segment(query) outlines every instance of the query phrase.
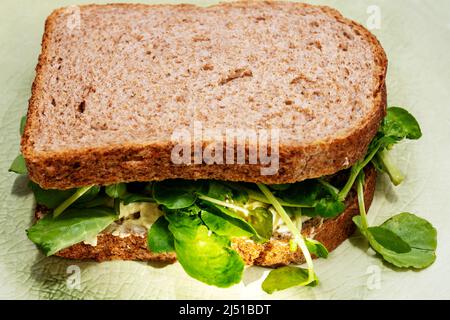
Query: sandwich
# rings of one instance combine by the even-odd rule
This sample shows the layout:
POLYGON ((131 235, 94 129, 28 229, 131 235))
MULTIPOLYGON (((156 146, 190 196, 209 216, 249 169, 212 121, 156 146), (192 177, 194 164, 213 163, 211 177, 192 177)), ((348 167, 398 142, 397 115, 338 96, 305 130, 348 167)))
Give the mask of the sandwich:
POLYGON ((246 266, 257 265, 272 268, 261 287, 269 293, 295 286, 317 286, 319 270, 315 270, 313 258, 324 258, 358 229, 381 258, 398 267, 421 269, 431 265, 435 259, 436 231, 429 222, 411 213, 399 213, 379 226, 369 226, 366 215, 374 196, 377 174, 386 175, 396 186, 405 178, 388 152, 400 140, 421 138, 420 126, 409 112, 399 107, 386 107, 386 87, 387 57, 377 38, 362 26, 328 7, 286 2, 245 1, 220 4, 214 6, 117 4, 71 7, 55 10, 47 19, 27 114, 21 124, 21 152, 9 170, 28 175, 36 201, 35 222, 27 231, 28 238, 45 254, 69 259, 161 261, 167 263, 179 262, 188 275, 209 285, 228 287, 239 282, 246 266))

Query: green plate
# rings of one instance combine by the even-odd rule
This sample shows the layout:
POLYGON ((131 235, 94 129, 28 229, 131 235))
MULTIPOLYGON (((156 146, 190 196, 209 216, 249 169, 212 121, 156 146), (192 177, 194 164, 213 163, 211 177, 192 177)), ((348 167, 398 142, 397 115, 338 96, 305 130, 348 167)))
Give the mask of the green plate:
POLYGON ((389 60, 387 87, 389 104, 407 107, 419 120, 424 134, 421 140, 396 146, 394 159, 408 176, 400 187, 392 187, 384 177, 379 178, 375 200, 369 212, 370 222, 380 223, 393 214, 403 211, 413 212, 429 220, 438 230, 437 261, 424 271, 397 271, 385 264, 368 249, 365 241, 357 234, 329 255, 329 260, 316 261, 316 269, 321 282, 317 288, 294 288, 267 296, 259 287, 267 270, 260 268, 247 268, 241 284, 228 289, 209 287, 188 277, 178 264, 165 266, 136 262, 108 262, 100 263, 73 261, 44 257, 26 237, 25 231, 33 219, 33 198, 26 186, 27 180, 6 171, 19 150, 19 119, 26 111, 41 41, 45 18, 54 8, 87 1, 53 1, 49 0, 31 1, 1 0, 0 5, 0 148, 1 152, 0 215, 0 298, 111 299, 119 298, 154 299, 241 299, 273 298, 278 299, 354 299, 382 298, 391 299, 428 298, 450 298, 448 276, 450 269, 450 211, 448 203, 450 196, 450 15, 450 1, 409 1, 313 1, 337 8, 345 15, 365 25, 376 26, 376 12, 380 13, 379 29, 373 30, 386 50, 389 60))

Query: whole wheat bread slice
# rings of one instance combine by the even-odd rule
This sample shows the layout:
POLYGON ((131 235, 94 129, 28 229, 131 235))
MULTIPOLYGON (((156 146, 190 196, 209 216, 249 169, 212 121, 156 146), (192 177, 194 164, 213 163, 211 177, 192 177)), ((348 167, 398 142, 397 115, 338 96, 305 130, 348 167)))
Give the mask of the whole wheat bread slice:
MULTIPOLYGON (((136 260, 172 263, 176 261, 176 253, 167 253, 159 254, 153 253, 147 249, 147 238, 136 235, 132 235, 122 238, 107 233, 98 235, 97 246, 80 243, 60 251, 55 255, 71 259, 86 259, 99 261, 114 260, 136 260)), ((259 244, 247 239, 239 238, 233 239, 232 246, 240 255, 247 265, 256 265, 273 267, 295 263, 302 263, 304 259, 301 251, 291 252, 289 248, 289 235, 284 234, 263 244, 259 244)), ((354 216, 359 214, 356 192, 353 189, 347 198, 345 211, 336 218, 324 220, 314 218, 306 222, 301 232, 308 237, 312 237, 324 244, 329 251, 333 250, 355 232, 355 226, 352 220, 354 216)), ((371 166, 365 170, 364 194, 366 209, 370 207, 374 195, 376 180, 376 170, 371 166)), ((43 208, 38 208, 37 218, 41 216, 40 212, 43 208)))
POLYGON ((27 116, 26 126, 21 145, 31 179, 43 187, 61 189, 96 184, 110 184, 119 182, 159 180, 173 178, 200 179, 218 179, 269 183, 287 183, 334 173, 350 166, 365 154, 368 144, 375 134, 386 108, 385 80, 387 60, 383 49, 375 37, 361 25, 345 18, 333 8, 296 3, 251 1, 221 4, 205 8, 189 5, 141 5, 127 4, 91 5, 56 10, 47 19, 27 116), (260 175, 260 164, 224 164, 175 165, 171 160, 173 129, 191 128, 195 121, 201 122, 204 128, 235 129, 281 129, 279 170, 276 175, 260 175))

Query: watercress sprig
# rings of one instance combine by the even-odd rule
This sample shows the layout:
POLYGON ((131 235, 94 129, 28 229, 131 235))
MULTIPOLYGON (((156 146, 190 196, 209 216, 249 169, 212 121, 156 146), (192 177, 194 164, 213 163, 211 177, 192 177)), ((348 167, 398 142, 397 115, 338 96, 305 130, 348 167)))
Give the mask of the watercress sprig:
POLYGON ((418 140, 422 135, 420 127, 416 119, 406 110, 400 107, 391 107, 387 109, 387 115, 383 120, 376 136, 369 145, 367 154, 363 160, 357 162, 352 167, 350 171, 350 175, 347 182, 338 195, 338 199, 342 201, 346 198, 359 174, 365 166, 372 162, 378 170, 387 173, 394 185, 400 184, 404 178, 403 174, 398 170, 388 156, 388 151, 397 143, 404 139, 418 140))
POLYGON ((364 202, 363 179, 363 175, 359 174, 357 180, 357 190, 360 215, 353 218, 353 220, 362 234, 367 238, 371 247, 378 253, 388 262, 398 267, 405 268, 411 267, 419 269, 429 267, 436 259, 435 252, 437 245, 437 234, 436 230, 428 221, 413 214, 405 212, 396 215, 387 220, 378 227, 369 227, 367 220, 366 211, 364 202))
POLYGON ((62 213, 72 204, 77 200, 94 188, 95 186, 88 186, 86 187, 82 187, 76 190, 76 192, 74 193, 68 198, 62 202, 59 206, 54 209, 53 214, 54 217, 57 217, 62 213))
MULTIPOLYGON (((303 236, 297 228, 289 217, 282 205, 280 204, 266 185, 259 183, 257 185, 267 198, 280 216, 283 221, 286 225, 292 235, 294 240, 300 248, 307 264, 307 268, 308 276, 305 281, 299 283, 296 285, 305 286, 313 283, 317 283, 317 277, 314 271, 314 267, 311 255, 306 244, 303 236)), ((263 285, 263 289, 265 288, 263 285)))

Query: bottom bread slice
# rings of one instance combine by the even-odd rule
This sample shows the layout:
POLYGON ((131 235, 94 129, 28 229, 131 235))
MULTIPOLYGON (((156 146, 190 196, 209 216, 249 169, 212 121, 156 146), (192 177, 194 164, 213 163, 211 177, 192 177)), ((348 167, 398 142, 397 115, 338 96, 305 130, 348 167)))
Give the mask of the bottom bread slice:
MULTIPOLYGON (((172 263, 176 261, 176 253, 153 253, 148 250, 146 236, 131 235, 123 238, 102 232, 97 238, 97 246, 79 243, 60 251, 55 255, 70 259, 87 259, 99 261, 114 260, 135 260, 172 263)), ((305 261, 300 250, 292 252, 289 247, 289 234, 278 234, 265 244, 260 244, 248 239, 238 238, 232 240, 232 246, 240 255, 247 265, 255 265, 273 267, 285 265, 292 263, 301 263, 305 261)), ((346 200, 346 210, 336 218, 330 219, 313 218, 304 223, 302 233, 319 241, 330 251, 335 249, 355 231, 355 226, 352 220, 354 216, 359 214, 358 204, 356 192, 352 190, 346 200)), ((373 197, 376 183, 376 170, 371 166, 365 169, 365 181, 364 192, 366 209, 370 207, 373 197)), ((40 216, 38 207, 36 217, 40 216)))

